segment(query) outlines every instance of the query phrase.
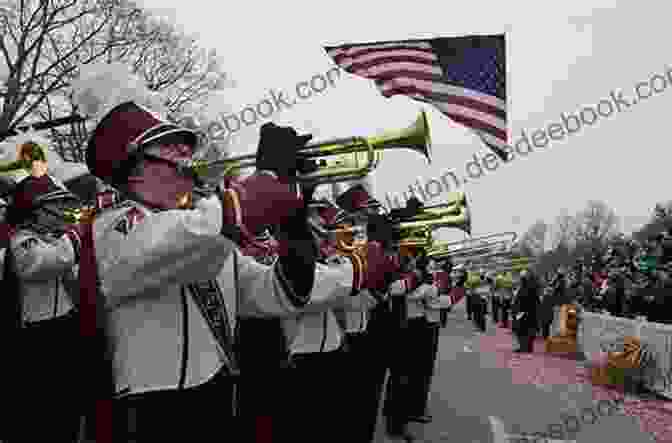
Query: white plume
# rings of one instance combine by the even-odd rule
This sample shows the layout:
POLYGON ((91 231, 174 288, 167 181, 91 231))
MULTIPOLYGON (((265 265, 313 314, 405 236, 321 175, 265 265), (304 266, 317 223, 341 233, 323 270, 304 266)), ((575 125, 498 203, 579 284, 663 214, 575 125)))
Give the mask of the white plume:
POLYGON ((149 90, 144 81, 130 70, 129 66, 121 63, 96 63, 82 66, 80 70, 80 77, 73 82, 74 101, 80 108, 80 112, 97 122, 116 106, 125 102, 131 101, 160 114, 164 113, 160 95, 149 90))
POLYGON ((7 164, 17 160, 17 154, 16 145, 6 142, 2 142, 0 145, 0 165, 7 164))

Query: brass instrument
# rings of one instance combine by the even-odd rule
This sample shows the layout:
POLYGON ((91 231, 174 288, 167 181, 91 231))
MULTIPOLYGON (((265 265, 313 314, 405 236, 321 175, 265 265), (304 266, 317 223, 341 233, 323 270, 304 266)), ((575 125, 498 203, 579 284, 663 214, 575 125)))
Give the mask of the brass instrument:
POLYGON ((504 232, 500 233, 490 234, 458 241, 445 242, 437 243, 434 248, 428 251, 428 254, 439 256, 445 258, 452 256, 458 256, 471 254, 471 253, 484 250, 486 248, 491 249, 495 247, 510 246, 516 241, 518 235, 514 232, 504 232), (491 240, 499 237, 511 237, 498 240, 491 240), (471 243, 474 246, 466 246, 471 243))
POLYGON ((335 235, 335 241, 337 249, 347 253, 351 253, 366 246, 367 242, 365 235, 365 228, 358 226, 354 226, 350 227, 342 227, 328 231, 335 235))
POLYGON ((467 268, 471 270, 477 270, 481 269, 485 271, 496 272, 519 272, 527 269, 535 263, 534 259, 521 258, 519 259, 512 259, 505 261, 493 262, 485 264, 473 264, 467 265, 467 268))
MULTIPOLYGON (((422 111, 414 124, 407 128, 395 131, 391 131, 372 137, 361 137, 339 138, 310 144, 298 151, 300 159, 316 160, 318 171, 298 175, 298 182, 315 185, 354 180, 364 177, 376 168, 381 158, 380 150, 393 149, 408 149, 421 153, 431 164, 431 141, 426 111, 422 111), (329 160, 324 157, 337 157, 329 160)), ((256 154, 249 154, 231 158, 213 161, 193 161, 181 164, 180 168, 191 172, 201 177, 224 176, 229 176, 242 169, 252 168, 256 166, 256 154)))
POLYGON ((459 262, 474 263, 481 263, 485 260, 490 259, 506 257, 510 257, 511 253, 510 251, 485 251, 478 254, 472 255, 467 255, 459 257, 451 256, 443 257, 434 255, 429 258, 435 258, 440 260, 444 258, 450 258, 455 263, 459 262))
POLYGON ((466 197, 463 192, 453 192, 447 203, 436 205, 422 207, 419 213, 411 217, 400 220, 395 224, 395 228, 400 231, 403 239, 406 232, 413 232, 417 233, 421 230, 427 230, 431 231, 445 227, 456 228, 462 230, 468 234, 471 234, 471 218, 470 211, 466 197))
POLYGON ((441 244, 435 245, 427 251, 429 257, 440 259, 444 259, 448 258, 455 259, 468 259, 480 257, 486 254, 491 255, 511 254, 510 250, 507 246, 506 242, 499 241, 491 244, 470 248, 465 248, 454 250, 446 248, 441 244))
POLYGON ((402 238, 395 244, 398 246, 417 247, 421 248, 426 249, 432 246, 433 242, 432 230, 429 228, 419 228, 417 229, 412 229, 402 232, 402 238))
POLYGON ((94 207, 84 206, 86 207, 66 209, 64 210, 65 222, 67 223, 78 224, 82 223, 83 224, 89 223, 93 220, 96 211, 94 207))

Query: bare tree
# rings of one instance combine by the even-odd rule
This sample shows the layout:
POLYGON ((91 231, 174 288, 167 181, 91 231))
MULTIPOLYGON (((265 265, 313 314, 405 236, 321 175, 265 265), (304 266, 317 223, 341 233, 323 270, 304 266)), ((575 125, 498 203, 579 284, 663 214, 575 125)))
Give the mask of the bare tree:
MULTIPOLYGON (((100 61, 125 63, 144 78, 151 90, 162 93, 171 119, 178 118, 189 106, 205 99, 210 92, 224 88, 225 76, 222 72, 220 60, 215 52, 200 49, 195 38, 186 35, 172 24, 154 17, 131 0, 21 0, 10 3, 7 8, 0 10, 0 132, 13 129, 19 124, 51 119, 76 112, 69 89, 70 82, 77 76, 80 66, 100 61)), ((80 135, 73 143, 78 146, 86 137, 86 128, 80 128, 80 135)), ((65 136, 64 131, 53 130, 52 136, 65 136)))
POLYGON ((551 248, 556 249, 562 246, 567 248, 571 248, 575 242, 575 234, 576 224, 574 218, 566 213, 564 213, 555 218, 555 222, 551 230, 551 248))
POLYGON ((74 73, 77 63, 89 63, 105 54, 106 48, 100 48, 87 54, 85 50, 113 19, 114 1, 81 0, 22 0, 14 3, 9 3, 7 9, 0 12, 0 51, 6 74, 0 94, 2 101, 2 108, 0 112, 0 131, 5 131, 24 121, 38 109, 50 95, 54 94, 66 87, 69 79, 74 73))
POLYGON ((603 245, 614 235, 618 233, 618 218, 613 210, 607 206, 604 202, 592 200, 588 202, 586 208, 578 213, 575 218, 575 234, 577 241, 589 243, 595 246, 603 245))
POLYGON ((521 237, 519 243, 521 252, 523 252, 537 256, 543 254, 546 243, 546 238, 548 231, 548 225, 542 220, 538 220, 530 226, 526 232, 521 237))
POLYGON ((643 241, 648 238, 671 228, 672 228, 672 202, 668 202, 666 203, 660 203, 655 206, 652 212, 650 221, 643 226, 637 231, 633 233, 633 237, 639 241, 643 241))

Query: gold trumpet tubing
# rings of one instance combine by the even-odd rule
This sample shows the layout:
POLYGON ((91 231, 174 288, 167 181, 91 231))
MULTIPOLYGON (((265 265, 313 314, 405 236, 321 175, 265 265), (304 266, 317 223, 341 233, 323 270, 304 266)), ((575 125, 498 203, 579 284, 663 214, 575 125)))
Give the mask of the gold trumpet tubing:
MULTIPOLYGON (((506 246, 507 241, 498 241, 493 243, 477 246, 467 248, 455 249, 448 247, 444 244, 437 245, 430 253, 444 254, 455 255, 453 256, 467 255, 475 253, 480 253, 484 251, 491 250, 495 248, 501 248, 502 246, 506 246)), ((499 252, 505 252, 505 251, 496 251, 499 252)))
POLYGON ((490 262, 494 265, 498 265, 515 266, 527 266, 535 262, 533 261, 518 261, 514 259, 508 259, 506 260, 501 260, 497 262, 496 261, 490 262))
POLYGON ((490 253, 489 248, 484 248, 467 251, 462 251, 440 250, 433 250, 428 252, 428 256, 438 256, 446 258, 450 257, 454 259, 468 259, 485 254, 490 253))
POLYGON ((489 271, 499 272, 510 271, 519 271, 530 268, 531 264, 520 264, 514 265, 503 263, 496 263, 498 264, 480 265, 472 265, 471 269, 483 269, 489 271))
POLYGON ((456 211, 451 208, 442 210, 433 208, 425 212, 424 208, 422 213, 412 218, 397 224, 397 229, 404 230, 409 230, 422 228, 437 229, 443 227, 452 227, 460 222, 464 223, 468 217, 468 212, 466 207, 459 207, 457 211, 456 211))
POLYGON ((502 252, 491 252, 487 253, 484 253, 471 256, 455 257, 450 257, 455 260, 466 261, 477 262, 493 258, 499 258, 506 257, 510 253, 502 252))
MULTIPOLYGON (((325 159, 318 161, 318 168, 327 167, 327 172, 322 173, 317 171, 299 176, 299 181, 318 183, 332 183, 360 178, 366 175, 378 165, 380 157, 375 151, 390 149, 408 149, 421 153, 431 164, 431 140, 426 112, 423 110, 413 125, 402 130, 387 132, 373 137, 353 137, 333 139, 310 144, 298 151, 300 157, 306 159, 316 159, 327 156, 341 156, 361 153, 366 154, 366 163, 359 167, 343 170, 337 167, 330 170, 325 159)), ((203 176, 214 175, 230 175, 235 170, 256 167, 256 154, 248 154, 241 156, 209 162, 205 161, 190 162, 181 167, 193 170, 196 174, 203 176)))
MULTIPOLYGON (((477 237, 472 237, 468 239, 463 240, 444 243, 443 242, 442 247, 454 247, 465 244, 466 245, 473 244, 477 242, 492 238, 503 236, 510 236, 512 239, 506 240, 512 244, 516 241, 517 237, 517 233, 510 231, 512 232, 504 232, 484 235, 477 237)), ((478 245, 473 246, 478 248, 478 245)))

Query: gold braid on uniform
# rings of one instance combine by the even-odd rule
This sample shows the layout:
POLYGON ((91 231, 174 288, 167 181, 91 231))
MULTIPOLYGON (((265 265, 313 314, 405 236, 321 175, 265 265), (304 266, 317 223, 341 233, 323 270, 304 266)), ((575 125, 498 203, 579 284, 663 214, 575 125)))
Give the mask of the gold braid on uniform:
POLYGON ((367 265, 365 254, 365 251, 362 249, 357 249, 343 256, 352 262, 353 272, 352 295, 353 295, 363 289, 365 282, 365 276, 367 265))

